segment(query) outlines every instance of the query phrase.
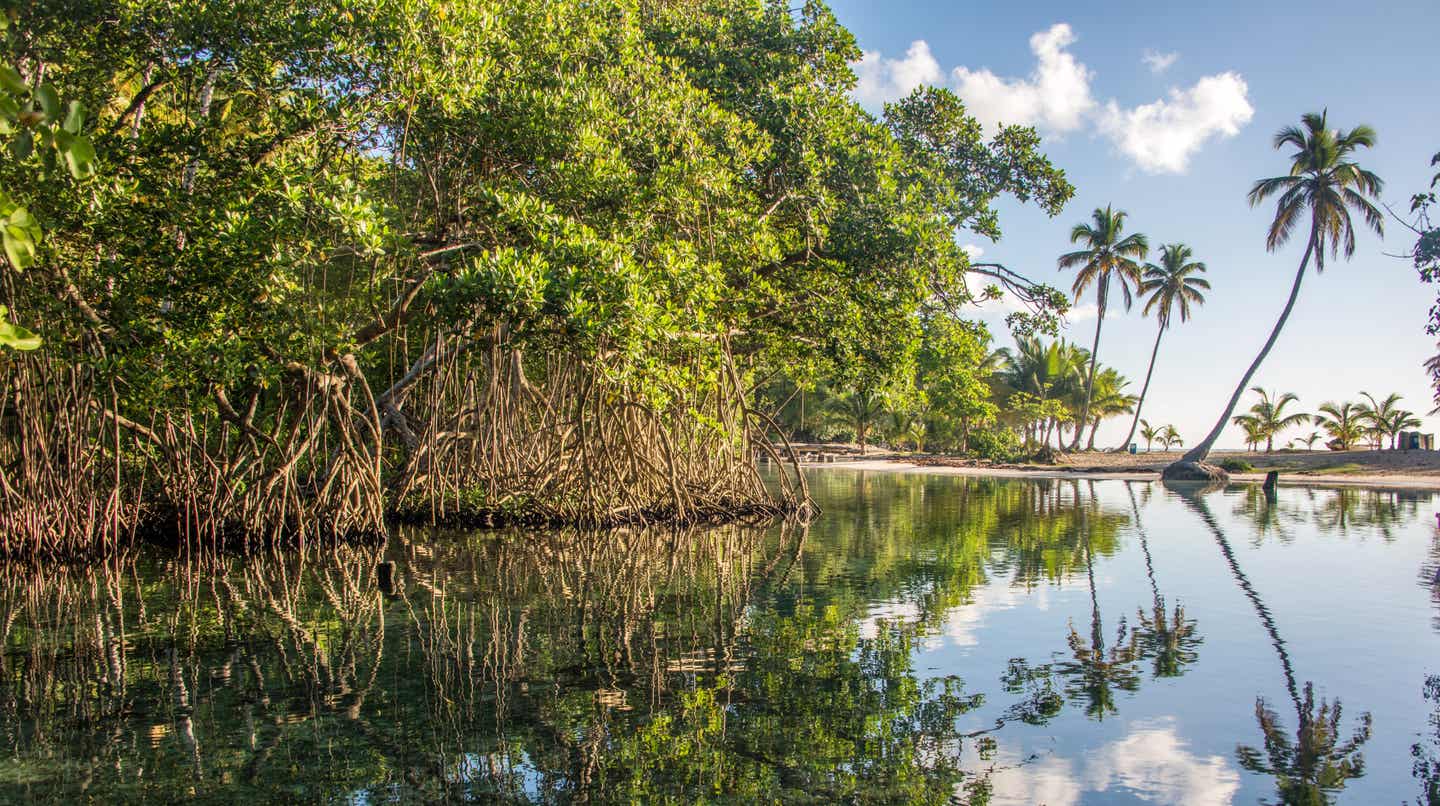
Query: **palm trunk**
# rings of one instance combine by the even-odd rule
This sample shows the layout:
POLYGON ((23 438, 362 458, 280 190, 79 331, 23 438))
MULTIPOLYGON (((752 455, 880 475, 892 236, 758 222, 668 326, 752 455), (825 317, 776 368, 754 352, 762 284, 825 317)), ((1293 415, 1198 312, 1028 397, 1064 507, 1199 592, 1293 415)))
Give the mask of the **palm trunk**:
MULTIPOLYGON (((1097 363, 1098 349, 1106 306, 1108 287, 1108 277, 1101 280, 1098 288, 1099 298, 1097 309, 1097 324, 1093 341, 1086 385, 1086 395, 1079 422, 1083 424, 1088 421, 1093 392, 1093 384, 1097 363)), ((1078 450, 1081 433, 1081 429, 1077 428, 1075 438, 1071 447, 1071 451, 1078 450)))
MULTIPOLYGON (((1158 330, 1149 365, 1141 394, 1137 402, 1132 424, 1127 435, 1118 450, 1126 450, 1135 434, 1152 375, 1158 353, 1158 348, 1165 329, 1162 323, 1158 330)), ((1149 448, 1147 442, 1147 453, 1149 448)))
POLYGON ((1087 450, 1091 451, 1095 450, 1095 440, 1101 418, 1097 416, 1092 422, 1089 438, 1087 444, 1087 450))
POLYGON ((1234 409, 1243 393, 1249 386, 1252 378, 1276 342, 1294 307, 1308 263, 1314 251, 1316 236, 1312 226, 1311 236, 1298 270, 1287 302, 1267 341, 1242 378, 1216 424, 1205 438, 1184 455, 1180 461, 1185 462, 1199 462, 1205 459, 1227 424, 1234 409))

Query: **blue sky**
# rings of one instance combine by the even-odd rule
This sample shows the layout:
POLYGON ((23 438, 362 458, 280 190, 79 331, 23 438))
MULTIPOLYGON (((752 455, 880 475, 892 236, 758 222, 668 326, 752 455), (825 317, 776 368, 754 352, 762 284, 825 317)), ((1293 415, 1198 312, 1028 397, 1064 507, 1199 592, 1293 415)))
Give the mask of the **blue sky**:
MULTIPOLYGON (((1046 152, 1078 189, 1075 197, 1057 219, 1012 203, 1002 205, 1002 241, 968 238, 990 259, 1068 290, 1071 275, 1057 273, 1055 259, 1068 248, 1068 228, 1108 202, 1130 213, 1130 225, 1157 244, 1183 241, 1209 266, 1210 301, 1191 322, 1167 332, 1144 413, 1151 423, 1174 423, 1190 445, 1206 433, 1281 310, 1300 256, 1299 246, 1267 254, 1263 236, 1274 207, 1250 209, 1244 196, 1255 179, 1285 172, 1286 156, 1270 146, 1274 131, 1326 106, 1333 124, 1343 128, 1366 122, 1379 132, 1377 147, 1361 154, 1362 162, 1387 181, 1382 199, 1403 213, 1411 193, 1425 189, 1430 156, 1440 149, 1440 88, 1432 50, 1438 8, 1431 2, 1375 4, 1358 13, 1354 4, 1310 3, 1301 22, 1288 8, 1262 4, 873 2, 837 0, 831 6, 867 51, 857 95, 871 109, 921 82, 954 88, 981 120, 1032 124, 1044 135, 1046 152)), ((1414 236, 1388 221, 1385 239, 1361 235, 1355 258, 1308 276, 1289 324, 1255 380, 1266 387, 1297 393, 1306 412, 1326 401, 1400 392, 1407 407, 1424 415, 1433 404, 1422 362, 1437 350, 1423 329, 1435 289, 1421 284, 1407 261, 1385 255, 1406 252, 1414 236)), ((1134 380, 1131 391, 1138 394, 1155 334, 1155 322, 1112 302, 1103 331, 1099 358, 1134 380)), ((1064 335, 1089 347, 1095 322, 1082 306, 1064 335)), ((1102 425, 1100 441, 1111 446, 1125 436, 1129 418, 1102 425)), ((1000 311, 984 315, 1001 345, 1010 343, 1000 311)), ((1219 446, 1240 447, 1239 430, 1231 427, 1219 446)), ((1426 417, 1426 430, 1440 431, 1440 417, 1426 417)))

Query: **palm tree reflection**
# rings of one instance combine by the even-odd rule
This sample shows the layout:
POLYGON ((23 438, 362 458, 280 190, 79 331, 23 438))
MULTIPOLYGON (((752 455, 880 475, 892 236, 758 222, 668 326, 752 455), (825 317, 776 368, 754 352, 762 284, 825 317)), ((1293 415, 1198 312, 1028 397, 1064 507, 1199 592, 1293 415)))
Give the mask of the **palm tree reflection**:
POLYGON ((1361 713, 1358 727, 1345 739, 1341 729, 1342 708, 1340 699, 1315 701, 1313 682, 1298 686, 1286 643, 1280 636, 1274 616, 1240 566, 1236 554, 1203 497, 1206 491, 1189 484, 1170 487, 1203 521, 1215 539, 1236 583, 1251 603, 1279 658, 1285 685, 1296 714, 1296 733, 1292 741, 1279 715, 1262 696, 1256 698, 1255 717, 1263 738, 1263 750, 1237 744, 1237 759, 1244 769, 1274 777, 1281 804, 1325 804, 1345 786, 1346 782, 1364 775, 1364 763, 1360 748, 1371 737, 1371 719, 1369 713, 1361 713))
POLYGON ((1195 620, 1186 618, 1184 607, 1177 602, 1172 609, 1167 609, 1166 601, 1158 586, 1146 531, 1143 526, 1132 483, 1126 482, 1152 595, 1152 602, 1148 613, 1142 608, 1137 608, 1137 626, 1133 634, 1141 657, 1152 659, 1154 677, 1179 677, 1187 667, 1198 659, 1197 647, 1202 643, 1195 620))
MULTIPOLYGON (((1132 692, 1138 689, 1140 680, 1136 667, 1138 648, 1135 636, 1130 634, 1123 615, 1118 623, 1114 642, 1107 648, 1094 575, 1093 531, 1097 524, 1113 529, 1111 521, 1089 517, 1100 514, 1091 507, 1082 509, 1077 495, 1076 508, 1083 516, 1077 525, 1083 535, 1082 543, 1091 603, 1091 618, 1088 642, 1075 628, 1072 621, 1069 631, 1068 643, 1073 660, 1057 663, 1057 669, 1069 679, 1066 690, 1072 699, 1084 702, 1087 715, 1098 720, 1116 711, 1115 688, 1132 692)), ((1091 502, 1095 501, 1092 489, 1091 502)))

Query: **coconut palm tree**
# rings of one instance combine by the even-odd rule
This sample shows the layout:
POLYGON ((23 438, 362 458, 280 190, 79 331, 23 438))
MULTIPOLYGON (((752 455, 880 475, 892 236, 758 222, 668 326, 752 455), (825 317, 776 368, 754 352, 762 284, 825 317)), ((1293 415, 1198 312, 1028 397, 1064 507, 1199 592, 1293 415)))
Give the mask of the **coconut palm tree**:
POLYGON ((850 429, 854 435, 859 446, 861 454, 866 452, 869 432, 886 411, 887 401, 884 395, 872 390, 862 389, 829 401, 829 415, 835 422, 850 429))
POLYGON ((1246 414, 1233 417, 1232 421, 1241 427, 1244 435, 1244 440, 1247 451, 1254 452, 1260 443, 1265 440, 1264 426, 1254 415, 1246 414))
POLYGON ((1140 422, 1140 435, 1146 442, 1146 453, 1151 452, 1151 446, 1154 440, 1158 438, 1162 430, 1161 428, 1149 424, 1148 421, 1142 419, 1140 422))
POLYGON ((1317 422, 1338 446, 1340 450, 1348 450, 1352 444, 1363 437, 1366 423, 1361 405, 1346 401, 1341 403, 1327 402, 1318 407, 1322 416, 1317 416, 1317 422))
POLYGON ((1300 412, 1285 414, 1285 407, 1292 403, 1298 403, 1298 398, 1293 392, 1275 396, 1258 386, 1251 388, 1261 399, 1251 406, 1248 415, 1238 415, 1232 419, 1235 423, 1247 429, 1247 437, 1251 434, 1250 425, 1254 426, 1253 433, 1259 437, 1255 442, 1266 441, 1266 453, 1273 452, 1274 436, 1288 428, 1309 423, 1311 416, 1300 412))
POLYGON ((1398 435, 1401 431, 1420 427, 1422 423, 1413 412, 1400 408, 1399 401, 1403 399, 1399 394, 1392 393, 1379 402, 1367 392, 1361 392, 1367 402, 1361 404, 1361 415, 1369 424, 1371 433, 1375 436, 1376 448, 1380 447, 1387 436, 1390 440, 1390 447, 1393 451, 1397 446, 1398 435))
POLYGON ((1158 329, 1145 379, 1135 409, 1131 427, 1119 449, 1124 450, 1134 436, 1155 364, 1161 339, 1177 311, 1182 324, 1190 318, 1192 306, 1204 305, 1205 298, 1203 292, 1211 289, 1208 281, 1198 276, 1206 271, 1205 263, 1193 260, 1192 250, 1185 244, 1161 245, 1160 264, 1146 264, 1138 292, 1141 297, 1148 297, 1142 310, 1143 315, 1156 314, 1158 329))
MULTIPOLYGON (((1138 262, 1147 256, 1149 249, 1146 237, 1137 233, 1122 237, 1127 213, 1107 208, 1093 210, 1091 222, 1073 226, 1070 238, 1072 244, 1083 244, 1084 248, 1062 255, 1058 260, 1059 269, 1080 268, 1071 290, 1077 300, 1093 283, 1097 288, 1097 321, 1086 380, 1086 393, 1077 423, 1088 423, 1090 406, 1093 395, 1098 346, 1108 303, 1108 296, 1112 279, 1120 286, 1126 311, 1133 305, 1133 290, 1142 281, 1142 270, 1138 262)), ((1070 450, 1079 448, 1081 434, 1078 427, 1070 450)))
POLYGON ((1173 446, 1183 447, 1184 443, 1183 440, 1173 425, 1166 425, 1159 431, 1158 437, 1163 444, 1164 450, 1168 451, 1173 446))
POLYGON ((1307 450, 1312 451, 1314 450, 1314 444, 1321 439, 1321 434, 1318 432, 1312 432, 1305 437, 1297 439, 1297 441, 1302 442, 1306 445, 1307 450))
POLYGON ((1099 424, 1106 418, 1125 414, 1133 411, 1137 400, 1136 396, 1124 393, 1124 388, 1130 384, 1117 370, 1111 367, 1101 367, 1095 382, 1095 391, 1091 406, 1091 414, 1090 429, 1087 450, 1094 450, 1094 443, 1099 424))
MULTIPOLYGON (((1084 351, 1062 340, 1047 343, 1036 337, 1021 337, 1016 339, 1016 349, 1003 349, 1004 365, 999 374, 1002 383, 1013 392, 1023 392, 1034 396, 1042 402, 1062 396, 1069 390, 1078 389, 1083 381, 1084 351)), ((1057 428, 1061 423, 1051 420, 1038 440, 1042 445, 1048 442, 1050 429, 1057 428)))
POLYGON ((1279 193, 1275 215, 1267 235, 1267 249, 1273 252, 1285 245, 1297 228, 1309 223, 1306 247, 1285 306, 1263 347, 1241 379, 1211 432, 1180 459, 1183 464, 1203 461, 1226 426, 1237 403, 1278 338, 1296 302, 1305 272, 1313 258, 1317 273, 1324 270, 1326 255, 1352 257, 1355 250, 1355 229, 1351 216, 1352 210, 1361 216, 1366 227, 1383 235, 1383 217, 1377 208, 1366 198, 1379 196, 1383 183, 1379 177, 1352 161, 1357 149, 1374 146, 1376 132, 1364 124, 1347 131, 1330 128, 1327 113, 1303 116, 1301 126, 1286 126, 1273 137, 1276 149, 1293 147, 1290 170, 1284 175, 1258 180, 1249 193, 1249 203, 1254 207, 1279 193))

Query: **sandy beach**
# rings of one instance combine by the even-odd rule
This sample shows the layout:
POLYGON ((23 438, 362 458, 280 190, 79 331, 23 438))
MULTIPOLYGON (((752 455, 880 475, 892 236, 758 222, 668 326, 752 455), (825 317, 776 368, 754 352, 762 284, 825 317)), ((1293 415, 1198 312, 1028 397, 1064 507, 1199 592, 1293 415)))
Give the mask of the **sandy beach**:
MULTIPOLYGON (((1218 451, 1209 458, 1215 464, 1234 459, 1250 463, 1254 471, 1230 474, 1234 482, 1262 482, 1269 470, 1279 471, 1280 485, 1353 486, 1440 490, 1440 451, 1353 450, 1349 451, 1277 451, 1273 453, 1234 451, 1218 451)), ((1054 465, 995 463, 951 457, 885 453, 863 456, 852 454, 833 462, 806 462, 805 466, 874 471, 901 471, 955 475, 1146 480, 1156 480, 1164 466, 1180 458, 1183 452, 1141 452, 1136 454, 1091 452, 1065 455, 1054 465)), ((811 451, 822 446, 806 446, 811 451)))

